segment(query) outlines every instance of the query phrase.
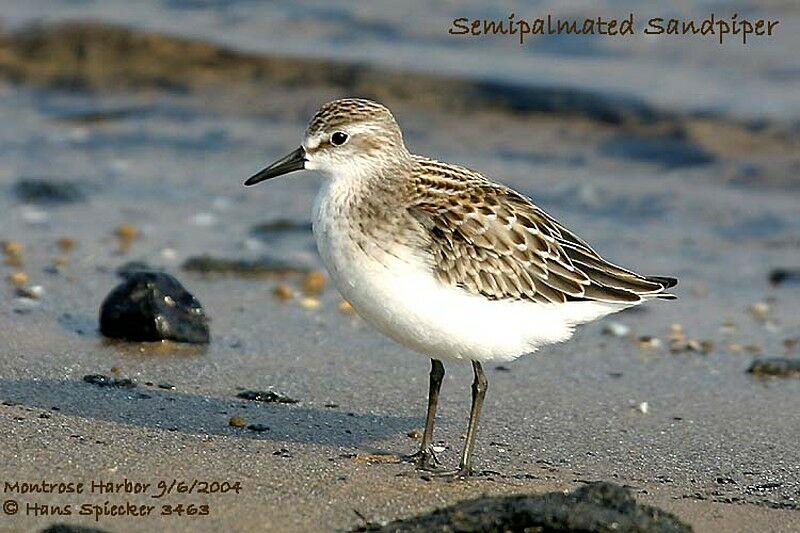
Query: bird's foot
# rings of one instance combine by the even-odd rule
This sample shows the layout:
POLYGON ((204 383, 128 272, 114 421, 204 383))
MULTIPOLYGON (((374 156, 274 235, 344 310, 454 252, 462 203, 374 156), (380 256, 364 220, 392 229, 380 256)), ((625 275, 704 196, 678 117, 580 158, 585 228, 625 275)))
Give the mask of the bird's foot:
POLYGON ((458 469, 452 470, 437 471, 430 474, 431 476, 448 482, 461 481, 471 477, 475 475, 475 473, 471 467, 460 466, 458 469))
POLYGON ((404 462, 407 462, 415 464, 416 468, 421 470, 432 471, 436 470, 440 463, 439 462, 433 450, 432 446, 424 447, 414 453, 403 457, 404 462))

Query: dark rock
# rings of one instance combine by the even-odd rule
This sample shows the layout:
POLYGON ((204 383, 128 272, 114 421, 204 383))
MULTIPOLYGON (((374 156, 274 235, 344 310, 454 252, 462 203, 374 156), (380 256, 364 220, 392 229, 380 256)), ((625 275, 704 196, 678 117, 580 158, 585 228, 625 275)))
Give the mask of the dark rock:
POLYGON ((42 204, 72 203, 82 201, 86 198, 82 188, 78 183, 66 181, 54 180, 46 178, 22 178, 14 186, 14 191, 17 197, 24 202, 42 204))
POLYGON ((776 268, 771 271, 769 275, 769 280, 772 285, 776 286, 788 283, 800 284, 800 268, 796 269, 790 269, 776 268))
POLYGON ((110 387, 127 389, 136 388, 136 383, 126 377, 121 379, 99 374, 91 374, 83 376, 83 381, 100 387, 110 387))
POLYGON ((269 427, 262 424, 251 424, 247 426, 247 429, 256 432, 260 432, 269 431, 270 429, 269 427))
POLYGON ((607 482, 596 482, 584 486, 569 494, 558 492, 536 495, 493 496, 464 501, 428 514, 392 522, 385 525, 368 524, 353 531, 410 532, 520 532, 524 531, 557 532, 690 532, 692 528, 673 515, 656 508, 636 503, 628 489, 607 482))
POLYGON ((182 265, 182 270, 207 274, 222 274, 240 276, 250 276, 281 275, 297 273, 307 273, 312 270, 311 266, 289 261, 282 258, 266 256, 255 259, 237 259, 225 258, 204 255, 189 257, 182 265))
POLYGON ((753 361, 747 371, 752 374, 758 376, 793 377, 800 377, 800 359, 783 357, 768 357, 764 358, 758 358, 753 361))
POLYGON ((242 399, 270 403, 276 403, 293 404, 298 403, 298 401, 282 394, 272 391, 257 391, 249 390, 238 393, 237 397, 242 399))
POLYGON ((54 524, 42 530, 41 533, 108 533, 107 531, 102 529, 70 524, 54 524))
POLYGON ((112 290, 103 303, 100 312, 100 329, 102 334, 108 337, 137 341, 151 341, 168 340, 191 343, 208 343, 210 339, 208 320, 199 301, 191 294, 171 275, 160 272, 139 272, 130 272, 125 281, 112 290))

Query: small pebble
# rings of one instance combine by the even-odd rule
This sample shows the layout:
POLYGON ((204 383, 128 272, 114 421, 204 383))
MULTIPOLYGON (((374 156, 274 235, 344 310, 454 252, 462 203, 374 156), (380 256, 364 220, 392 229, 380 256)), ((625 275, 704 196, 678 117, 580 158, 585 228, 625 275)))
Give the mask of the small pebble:
POLYGON ((22 209, 22 218, 27 224, 34 225, 39 225, 46 224, 49 220, 50 217, 46 211, 31 206, 27 206, 22 209))
POLYGON ((239 415, 233 415, 229 420, 228 424, 232 427, 239 428, 243 428, 247 426, 247 422, 245 418, 239 415))
POLYGON ((643 414, 647 414, 649 410, 649 407, 648 402, 644 401, 646 402, 640 402, 637 406, 637 410, 638 410, 643 414))
POLYGON ((19 287, 16 290, 16 295, 20 297, 33 299, 36 300, 41 299, 44 293, 44 288, 40 285, 35 285, 31 286, 27 286, 19 287))
POLYGON ((168 248, 164 248, 159 252, 162 258, 167 261, 174 262, 178 259, 178 255, 177 251, 173 248, 166 247, 168 248))
POLYGON ((313 310, 318 309, 321 305, 320 299, 309 297, 301 299, 300 303, 303 308, 309 310, 313 310))
POLYGON ((691 351, 700 352, 702 348, 701 349, 701 344, 698 340, 694 339, 692 339, 687 342, 687 349, 691 351))
POLYGON ((603 329, 604 334, 613 336, 618 337, 624 337, 630 334, 631 328, 625 324, 618 322, 609 322, 603 329))
MULTIPOLYGON (((26 297, 18 297, 13 300, 17 304, 29 308, 34 307, 38 305, 38 300, 26 297)), ((30 313, 30 309, 16 308, 14 310, 15 313, 22 315, 30 313)))
POLYGON ((294 298, 294 293, 293 289, 289 286, 285 284, 281 283, 281 284, 276 285, 273 292, 276 297, 281 300, 286 301, 294 298))
POLYGON ((57 240, 57 245, 63 253, 69 253, 73 251, 76 246, 76 241, 69 237, 62 237, 57 240))
POLYGON ((3 244, 3 253, 8 256, 19 256, 23 254, 24 248, 22 244, 17 241, 5 241, 3 244))
POLYGON ((8 241, 3 243, 3 251, 6 257, 4 264, 15 267, 21 267, 23 263, 22 256, 24 249, 23 245, 16 241, 8 241))
POLYGON ((251 424, 247 426, 247 429, 256 432, 261 432, 268 431, 271 429, 267 426, 262 424, 251 424))
POLYGON ((418 430, 412 430, 407 433, 407 436, 413 439, 418 440, 422 438, 423 434, 418 430))
POLYGON ((715 349, 715 344, 713 341, 709 340, 703 340, 705 341, 701 341, 701 352, 705 354, 707 354, 712 353, 715 349))
POLYGON ((131 240, 138 239, 141 235, 140 230, 136 227, 128 223, 124 223, 116 228, 115 235, 121 239, 127 240, 131 240))
POLYGON ((648 336, 641 336, 638 340, 640 348, 649 350, 654 349, 658 349, 662 344, 660 339, 656 337, 648 336))
POLYGON ((436 445, 432 446, 433 451, 437 453, 440 453, 445 451, 446 447, 441 445, 436 445))
POLYGON ((114 234, 117 236, 119 244, 119 250, 124 253, 128 251, 135 240, 139 239, 141 236, 140 230, 136 227, 128 223, 124 223, 117 227, 114 234))
POLYGON ((13 285, 18 286, 22 286, 26 285, 29 281, 29 277, 26 273, 21 271, 17 271, 9 275, 7 279, 13 285))
POLYGON ((756 320, 762 321, 766 320, 770 312, 770 307, 768 303, 763 301, 761 301, 754 304, 750 307, 750 311, 753 316, 756 320))
POLYGON ((339 307, 340 312, 347 314, 350 314, 354 312, 354 307, 353 309, 352 304, 349 302, 345 300, 341 300, 339 307))
POLYGON ((217 218, 215 214, 209 213, 198 213, 191 217, 190 221, 193 225, 203 227, 209 227, 215 225, 217 222, 217 218))
POLYGON ((302 288, 305 294, 310 297, 319 296, 322 292, 326 284, 326 279, 324 274, 318 271, 314 271, 305 276, 302 283, 302 288))

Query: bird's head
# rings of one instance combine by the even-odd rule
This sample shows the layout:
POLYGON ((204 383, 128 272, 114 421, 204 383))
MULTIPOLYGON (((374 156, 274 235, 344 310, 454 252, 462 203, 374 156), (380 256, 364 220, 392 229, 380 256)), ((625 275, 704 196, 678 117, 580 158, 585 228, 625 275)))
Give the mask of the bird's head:
POLYGON ((265 180, 302 169, 315 170, 327 177, 334 178, 375 174, 382 169, 407 159, 409 154, 404 144, 401 130, 389 109, 379 103, 365 99, 348 98, 329 102, 322 106, 311 119, 300 147, 246 180, 244 185, 252 185, 265 180))

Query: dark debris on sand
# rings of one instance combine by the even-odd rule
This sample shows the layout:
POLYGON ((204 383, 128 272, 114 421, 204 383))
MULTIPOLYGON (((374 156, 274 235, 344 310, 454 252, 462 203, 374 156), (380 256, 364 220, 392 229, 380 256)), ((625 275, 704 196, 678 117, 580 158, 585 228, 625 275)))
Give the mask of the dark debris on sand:
POLYGON ((305 221, 297 221, 289 219, 277 219, 270 221, 261 223, 253 226, 249 232, 253 235, 262 238, 267 238, 279 234, 293 233, 310 234, 312 230, 312 223, 305 221))
POLYGON ((109 376, 101 374, 91 374, 83 376, 83 381, 103 388, 108 387, 127 389, 131 389, 137 386, 135 382, 128 378, 113 378, 109 376))
POLYGON ((792 269, 788 268, 774 268, 769 275, 769 281, 773 286, 777 286, 785 284, 793 284, 800 285, 800 268, 796 268, 792 269))
POLYGON ((206 344, 211 340, 207 317, 199 301, 181 285, 179 281, 171 275, 161 272, 134 271, 129 274, 122 283, 113 289, 102 304, 100 312, 100 329, 102 334, 108 337, 136 341, 155 341, 164 340, 200 344, 206 344))
POLYGON ((24 178, 17 181, 14 187, 14 192, 18 199, 26 203, 46 204, 76 203, 86 199, 83 187, 79 184, 71 181, 55 180, 47 178, 24 178))
POLYGON ((65 524, 54 524, 40 531, 42 533, 108 533, 107 530, 79 525, 65 524))
POLYGON ((691 527, 673 515, 656 508, 637 503, 628 489, 608 482, 595 482, 582 487, 569 494, 555 492, 539 495, 489 496, 461 502, 428 514, 392 522, 384 525, 368 524, 353 531, 396 532, 458 532, 462 533, 483 532, 558 532, 675 533, 692 531, 691 527))
POLYGON ((298 401, 280 393, 273 391, 262 391, 246 390, 248 391, 243 391, 237 394, 237 397, 242 399, 267 403, 274 403, 293 404, 298 403, 298 401))
POLYGON ((182 269, 186 271, 204 274, 215 274, 239 276, 259 276, 307 273, 311 270, 310 266, 301 264, 277 257, 265 256, 255 259, 247 259, 216 257, 208 255, 191 256, 182 264, 182 269))
POLYGON ((747 372, 757 376, 786 377, 795 377, 800 378, 800 359, 796 358, 780 357, 766 357, 754 359, 747 371, 747 372))

